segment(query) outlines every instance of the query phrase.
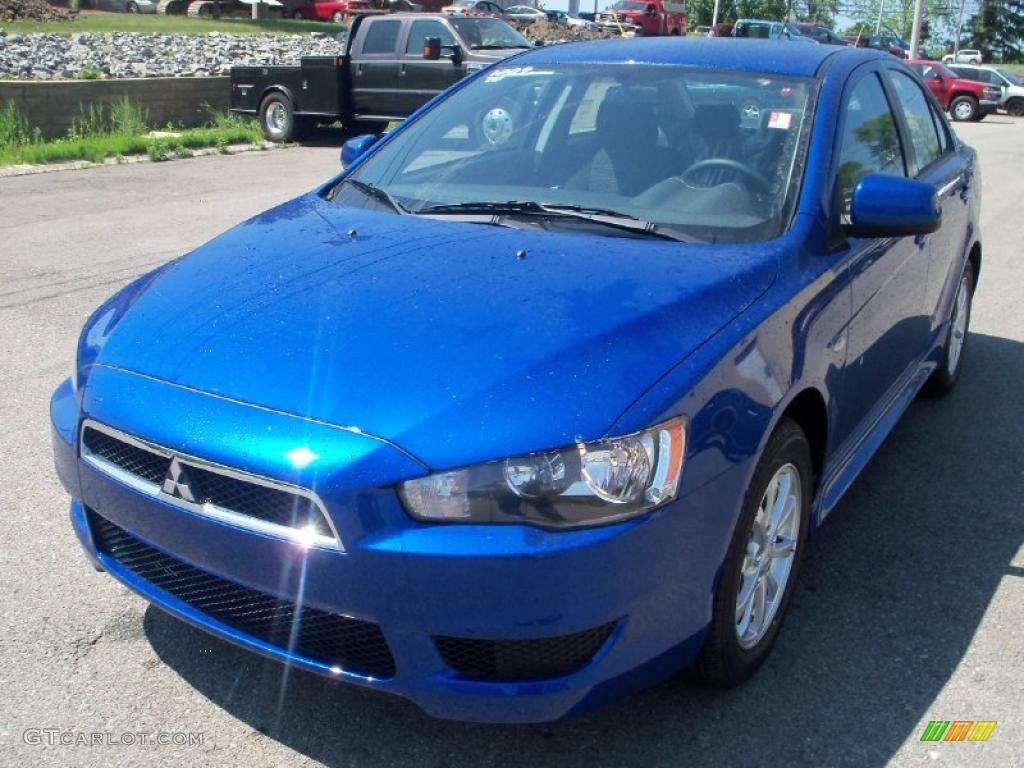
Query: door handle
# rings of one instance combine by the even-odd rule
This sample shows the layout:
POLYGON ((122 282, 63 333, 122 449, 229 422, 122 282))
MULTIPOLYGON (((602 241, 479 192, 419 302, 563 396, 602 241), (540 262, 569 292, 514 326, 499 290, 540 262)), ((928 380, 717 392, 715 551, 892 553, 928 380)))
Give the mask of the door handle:
POLYGON ((404 63, 400 65, 399 74, 399 76, 405 76, 406 74, 406 66, 404 63))

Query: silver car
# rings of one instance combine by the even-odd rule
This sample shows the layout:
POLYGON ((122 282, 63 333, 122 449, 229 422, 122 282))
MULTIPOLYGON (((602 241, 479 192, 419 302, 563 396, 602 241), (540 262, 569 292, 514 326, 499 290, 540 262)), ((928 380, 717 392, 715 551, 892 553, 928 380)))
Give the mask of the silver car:
POLYGON ((953 64, 948 67, 962 78, 978 81, 1000 88, 1002 93, 999 107, 1012 116, 1019 117, 1024 116, 1024 85, 1006 72, 993 66, 981 66, 961 64, 953 64))
POLYGON ((547 20, 547 15, 544 11, 532 6, 524 5, 518 5, 505 8, 505 18, 511 20, 526 23, 530 23, 547 20))

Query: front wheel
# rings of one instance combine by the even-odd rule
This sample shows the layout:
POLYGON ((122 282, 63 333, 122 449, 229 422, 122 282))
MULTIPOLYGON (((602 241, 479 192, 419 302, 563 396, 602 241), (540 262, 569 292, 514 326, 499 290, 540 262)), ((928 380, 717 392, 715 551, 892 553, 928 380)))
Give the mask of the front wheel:
POLYGON ((722 569, 713 604, 712 622, 703 647, 689 671, 698 682, 715 687, 731 687, 749 678, 766 659, 774 643, 792 596, 806 542, 813 485, 813 470, 809 443, 801 428, 793 421, 784 418, 770 437, 745 495, 743 506, 722 569))
POLYGON ((335 11, 332 16, 333 23, 338 24, 342 24, 344 20, 344 14, 340 11, 335 11))
POLYGON ((292 103, 288 97, 282 93, 272 93, 263 100, 260 109, 260 121, 263 132, 267 140, 274 142, 288 142, 295 136, 297 123, 292 103))
POLYGON ((292 18, 297 20, 301 20, 305 18, 303 12, 298 10, 297 10, 292 13, 292 18))
POLYGON ((969 261, 961 276, 949 315, 949 330, 939 365, 925 384, 923 391, 926 396, 941 397, 950 394, 955 387, 960 375, 968 334, 975 281, 973 266, 969 261))
POLYGON ((1008 102, 1006 109, 1008 115, 1015 117, 1020 117, 1024 116, 1024 99, 1015 99, 1008 102))
POLYGON ((140 11, 139 7, 137 3, 133 1, 127 3, 126 8, 126 12, 130 14, 138 14, 140 11))
POLYGON ((977 121, 980 113, 979 103, 973 97, 967 96, 959 96, 950 103, 949 111, 955 121, 977 121))

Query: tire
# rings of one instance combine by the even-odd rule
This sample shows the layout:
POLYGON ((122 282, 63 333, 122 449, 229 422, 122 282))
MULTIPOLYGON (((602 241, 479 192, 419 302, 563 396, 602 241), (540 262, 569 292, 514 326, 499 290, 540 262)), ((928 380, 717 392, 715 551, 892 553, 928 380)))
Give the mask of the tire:
POLYGON ((952 100, 949 106, 949 112, 954 121, 968 122, 973 121, 977 121, 980 113, 980 108, 977 100, 970 96, 965 95, 961 95, 952 100))
POLYGON ((1006 109, 1008 115, 1015 117, 1020 117, 1024 116, 1024 99, 1016 98, 1008 102, 1006 109))
POLYGON ((791 600, 806 542, 813 484, 813 471, 810 446, 801 428, 790 419, 783 419, 770 437, 753 475, 722 569, 713 602, 712 621, 702 649, 689 669, 690 676, 701 684, 722 688, 735 686, 753 675, 770 653, 791 600), (799 521, 789 520, 788 533, 781 538, 790 542, 793 548, 784 577, 774 571, 775 566, 784 564, 771 557, 763 558, 765 539, 760 546, 755 542, 762 521, 771 522, 771 517, 761 506, 766 503, 771 484, 783 476, 797 495, 792 501, 794 514, 799 512, 799 521), (778 598, 769 600, 766 586, 761 598, 760 621, 755 620, 755 608, 748 613, 740 608, 739 597, 744 586, 750 598, 745 602, 753 607, 758 603, 756 583, 762 581, 751 572, 773 573, 778 598), (749 635, 757 625, 761 632, 749 635))
POLYGON ((332 16, 332 22, 339 25, 343 23, 344 19, 344 14, 340 11, 335 11, 332 16))
POLYGON ((133 14, 138 14, 140 11, 139 7, 136 2, 131 1, 126 4, 126 13, 133 14))
POLYGON ((929 378, 922 390, 923 394, 930 397, 942 397, 951 393, 959 380, 967 344, 970 319, 975 283, 974 267, 969 260, 961 276, 949 313, 949 329, 939 365, 929 378))
POLYGON ((259 112, 261 128, 267 140, 274 142, 287 142, 296 137, 299 123, 296 118, 291 100, 284 93, 274 92, 265 97, 261 103, 259 112))
POLYGON ((298 10, 297 10, 292 13, 292 18, 297 20, 301 20, 305 18, 303 12, 298 10))

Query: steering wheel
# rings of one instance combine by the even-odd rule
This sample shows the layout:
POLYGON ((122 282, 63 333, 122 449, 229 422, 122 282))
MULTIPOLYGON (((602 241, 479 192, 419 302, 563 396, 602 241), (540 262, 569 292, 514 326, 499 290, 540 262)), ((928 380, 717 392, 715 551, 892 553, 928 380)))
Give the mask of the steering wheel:
POLYGON ((682 173, 679 178, 684 179, 697 171, 709 168, 720 167, 739 172, 753 182, 758 191, 765 193, 770 192, 771 184, 763 175, 744 164, 733 159, 716 157, 699 161, 693 164, 682 173))

